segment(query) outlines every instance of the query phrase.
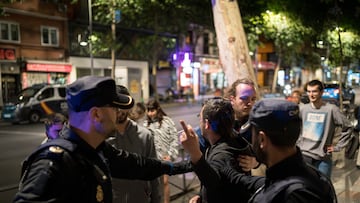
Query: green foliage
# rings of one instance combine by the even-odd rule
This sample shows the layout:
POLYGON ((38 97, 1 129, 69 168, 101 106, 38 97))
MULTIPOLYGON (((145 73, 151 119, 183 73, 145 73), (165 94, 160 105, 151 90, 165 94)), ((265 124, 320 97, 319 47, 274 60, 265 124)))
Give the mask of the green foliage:
POLYGON ((264 23, 263 19, 259 16, 255 16, 250 18, 245 18, 244 20, 243 27, 244 25, 244 30, 246 30, 248 43, 249 49, 250 50, 254 51, 258 46, 261 46, 261 41, 260 43, 259 36, 261 36, 263 33, 264 27, 264 23))
POLYGON ((343 64, 343 65, 352 63, 353 62, 357 62, 358 56, 359 56, 360 46, 360 36, 357 34, 351 31, 343 31, 340 29, 336 29, 332 30, 328 30, 326 38, 327 41, 330 46, 330 53, 329 58, 331 65, 336 66, 343 64), (340 47, 339 35, 340 35, 341 45, 340 47))
MULTIPOLYGON (((89 40, 92 44, 92 50, 94 55, 98 57, 105 57, 110 55, 111 48, 114 46, 114 43, 112 43, 111 33, 97 32, 93 32, 93 36, 89 36, 89 40)), ((117 46, 120 46, 120 44, 116 43, 117 46)), ((113 47, 116 48, 118 47, 113 47)))
MULTIPOLYGON (((132 59, 140 59, 153 61, 159 59, 167 59, 171 53, 175 51, 176 47, 175 41, 175 37, 188 32, 188 26, 192 23, 202 24, 205 27, 213 29, 212 22, 212 13, 210 1, 202 0, 185 1, 177 0, 163 0, 159 1, 155 0, 98 0, 93 3, 93 19, 95 23, 99 23, 106 26, 110 26, 113 16, 112 14, 114 10, 121 10, 121 21, 117 25, 118 28, 130 28, 138 31, 131 34, 118 32, 119 37, 117 38, 115 47, 120 58, 129 57, 132 59)), ((105 37, 100 37, 98 42, 94 42, 95 51, 105 50, 110 47, 114 47, 112 42, 105 37)))
POLYGON ((101 23, 110 25, 112 19, 111 10, 121 10, 121 21, 118 26, 125 27, 147 29, 159 32, 165 32, 175 34, 183 33, 187 31, 187 28, 190 23, 198 23, 204 26, 210 27, 212 24, 212 18, 211 16, 212 12, 210 3, 205 0, 182 1, 180 0, 164 0, 160 1, 152 0, 98 0, 93 3, 93 12, 94 20, 101 23))
POLYGON ((310 36, 312 31, 310 28, 306 27, 299 21, 290 17, 285 13, 275 13, 268 11, 261 14, 261 19, 254 19, 254 22, 259 22, 256 24, 261 25, 261 31, 264 36, 269 40, 273 40, 278 56, 281 57, 282 64, 288 66, 292 64, 295 56, 301 51, 302 47, 305 42, 310 36))
POLYGON ((155 58, 165 60, 169 57, 169 53, 174 49, 176 41, 172 38, 162 37, 157 37, 153 35, 143 35, 141 36, 137 36, 136 40, 132 43, 131 42, 127 48, 128 49, 126 53, 128 58, 129 57, 135 59, 143 59, 151 61, 155 58), (156 44, 159 45, 158 47, 152 45, 156 44), (153 55, 156 54, 156 56, 153 55))
MULTIPOLYGON (((317 68, 320 61, 320 55, 324 57, 324 50, 319 49, 317 46, 308 46, 315 43, 319 40, 324 40, 328 38, 322 36, 328 36, 328 31, 340 26, 347 30, 351 30, 355 33, 359 33, 360 29, 360 1, 356 0, 352 1, 324 0, 294 0, 290 1, 286 0, 268 0, 264 11, 269 10, 275 13, 281 13, 295 25, 294 29, 290 27, 290 30, 278 32, 276 32, 276 28, 268 27, 264 27, 264 32, 268 38, 273 39, 277 48, 299 47, 293 50, 289 50, 285 53, 289 55, 292 51, 296 59, 299 57, 304 60, 307 67, 317 68), (295 28, 300 25, 300 30, 295 28)), ((344 55, 343 57, 344 63, 348 63, 358 58, 359 52, 359 46, 354 39, 352 44, 344 41, 342 49, 344 55)), ((332 65, 337 66, 340 64, 340 49, 337 36, 333 36, 327 43, 329 46, 329 57, 328 59, 332 65)))

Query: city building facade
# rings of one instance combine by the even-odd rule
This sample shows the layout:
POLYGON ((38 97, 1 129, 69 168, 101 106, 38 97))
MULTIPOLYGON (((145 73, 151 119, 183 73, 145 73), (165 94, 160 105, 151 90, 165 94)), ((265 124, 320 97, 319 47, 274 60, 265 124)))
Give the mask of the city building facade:
MULTIPOLYGON (((80 45, 81 40, 86 40, 84 34, 89 32, 89 21, 88 4, 84 1, 79 1, 74 4, 69 1, 27 0, 27 1, 5 4, 2 8, 4 15, 0 15, 0 79, 1 83, 0 94, 0 109, 5 104, 14 101, 16 95, 20 90, 33 85, 41 83, 48 84, 68 84, 75 80, 79 77, 92 74, 102 76, 111 76, 112 67, 110 57, 92 57, 89 53, 89 45, 80 45)), ((147 100, 149 96, 149 79, 148 62, 144 61, 140 61, 122 60, 116 59, 115 78, 118 84, 127 86, 136 100, 141 101, 147 100)))
POLYGON ((62 4, 54 4, 39 0, 32 0, 19 3, 15 3, 9 4, 3 7, 4 15, 0 16, 0 78, 1 82, 0 95, 0 106, 7 102, 10 102, 17 92, 23 88, 40 83, 65 84, 68 80, 69 74, 72 70, 72 66, 67 60, 67 51, 68 47, 67 34, 67 17, 66 6, 62 4))

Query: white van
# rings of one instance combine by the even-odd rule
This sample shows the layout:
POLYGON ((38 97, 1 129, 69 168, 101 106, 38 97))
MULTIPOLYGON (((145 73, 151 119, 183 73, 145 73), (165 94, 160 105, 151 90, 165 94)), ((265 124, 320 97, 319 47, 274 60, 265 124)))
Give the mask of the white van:
POLYGON ((52 113, 56 112, 66 114, 68 109, 66 99, 66 87, 61 85, 54 85, 39 84, 23 89, 17 96, 14 102, 6 104, 3 109, 1 117, 4 121, 10 121, 13 123, 18 123, 22 121, 28 121, 32 123, 37 123, 43 118, 52 113))

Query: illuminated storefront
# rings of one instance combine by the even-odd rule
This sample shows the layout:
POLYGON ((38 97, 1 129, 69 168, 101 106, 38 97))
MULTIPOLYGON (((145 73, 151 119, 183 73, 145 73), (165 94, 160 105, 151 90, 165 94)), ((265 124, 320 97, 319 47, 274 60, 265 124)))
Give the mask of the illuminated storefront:
POLYGON ((28 87, 32 85, 41 83, 52 84, 62 84, 64 85, 68 83, 69 79, 69 75, 72 70, 72 65, 68 63, 57 62, 43 61, 31 60, 27 60, 25 66, 25 71, 21 73, 22 87, 24 88, 28 87))

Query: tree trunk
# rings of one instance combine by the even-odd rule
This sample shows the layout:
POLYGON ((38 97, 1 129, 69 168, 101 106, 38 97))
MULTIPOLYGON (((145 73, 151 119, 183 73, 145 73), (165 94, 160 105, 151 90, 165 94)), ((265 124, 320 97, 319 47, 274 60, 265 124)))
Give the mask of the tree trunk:
POLYGON ((116 61, 116 55, 115 51, 116 47, 116 22, 115 5, 115 1, 113 1, 114 6, 111 10, 112 20, 111 28, 112 32, 112 40, 111 57, 112 67, 111 76, 114 80, 115 79, 115 75, 116 61))
POLYGON ((278 77, 278 73, 280 69, 281 59, 282 61, 282 55, 280 50, 278 53, 279 54, 278 57, 277 63, 275 68, 274 73, 273 79, 271 92, 274 93, 276 92, 277 83, 278 79, 277 81, 278 77))
POLYGON ((220 61, 223 69, 228 81, 229 85, 238 79, 243 78, 247 78, 252 80, 257 85, 257 81, 254 72, 253 65, 249 53, 248 45, 246 36, 243 28, 242 21, 240 14, 240 11, 238 7, 237 1, 233 0, 212 0, 213 14, 214 18, 214 22, 217 38, 217 42, 219 50, 220 61))
POLYGON ((157 88, 157 64, 155 59, 153 59, 152 64, 152 71, 153 81, 153 85, 154 89, 153 96, 155 100, 159 101, 159 98, 157 88))

